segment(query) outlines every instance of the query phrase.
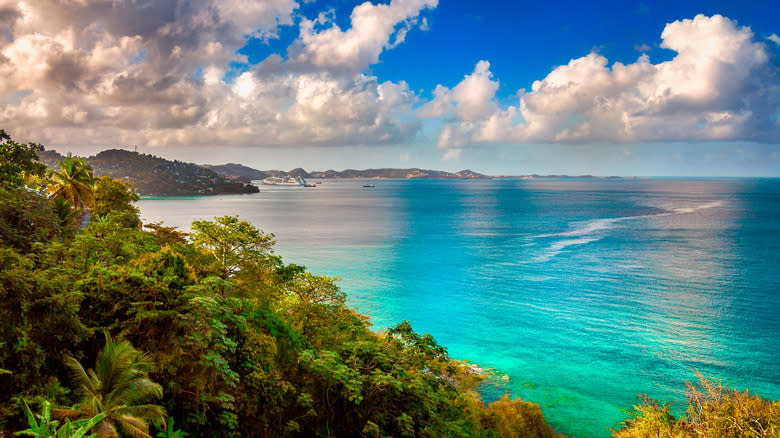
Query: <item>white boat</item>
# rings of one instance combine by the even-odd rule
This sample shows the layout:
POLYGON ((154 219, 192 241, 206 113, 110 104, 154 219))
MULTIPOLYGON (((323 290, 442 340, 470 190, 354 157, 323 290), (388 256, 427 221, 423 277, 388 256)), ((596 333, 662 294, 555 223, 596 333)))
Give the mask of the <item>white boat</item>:
POLYGON ((291 175, 287 177, 269 177, 262 180, 262 183, 268 185, 298 186, 300 186, 304 184, 303 180, 299 178, 292 177, 291 175))

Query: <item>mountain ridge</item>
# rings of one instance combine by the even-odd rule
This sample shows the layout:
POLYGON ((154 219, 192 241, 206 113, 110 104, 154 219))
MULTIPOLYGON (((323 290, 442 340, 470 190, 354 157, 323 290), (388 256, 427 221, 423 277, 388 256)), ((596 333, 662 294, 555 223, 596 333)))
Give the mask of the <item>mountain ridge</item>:
POLYGON ((285 177, 289 176, 302 178, 325 179, 340 178, 347 179, 351 178, 358 179, 490 179, 494 177, 475 172, 469 169, 453 172, 416 168, 375 168, 358 170, 354 169, 346 169, 342 171, 338 171, 331 169, 324 171, 315 171, 309 172, 302 168, 296 168, 289 171, 275 170, 258 170, 238 163, 230 163, 222 165, 203 165, 224 177, 244 182, 263 179, 270 177, 285 177))

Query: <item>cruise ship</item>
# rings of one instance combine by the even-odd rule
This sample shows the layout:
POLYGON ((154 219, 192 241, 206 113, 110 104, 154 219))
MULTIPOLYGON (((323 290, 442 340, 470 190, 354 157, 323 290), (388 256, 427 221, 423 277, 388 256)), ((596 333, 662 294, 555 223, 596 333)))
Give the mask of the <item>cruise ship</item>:
POLYGON ((290 176, 286 177, 269 177, 262 180, 262 183, 268 185, 298 186, 304 185, 305 183, 301 178, 297 178, 290 176))

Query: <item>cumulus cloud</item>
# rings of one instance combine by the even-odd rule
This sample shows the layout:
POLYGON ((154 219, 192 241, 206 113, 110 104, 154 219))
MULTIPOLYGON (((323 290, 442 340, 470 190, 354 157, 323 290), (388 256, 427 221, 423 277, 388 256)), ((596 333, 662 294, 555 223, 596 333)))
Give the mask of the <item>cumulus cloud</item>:
POLYGON ((455 113, 439 135, 439 147, 458 149, 469 144, 500 142, 543 143, 563 143, 743 140, 774 142, 780 140, 780 126, 777 121, 780 93, 775 67, 770 64, 766 44, 757 40, 749 27, 739 27, 736 22, 718 15, 711 17, 699 16, 667 24, 661 36, 661 47, 678 52, 672 60, 653 64, 645 53, 632 64, 615 63, 610 67, 606 58, 594 52, 556 68, 544 79, 534 82, 530 92, 520 91, 515 105, 498 108, 494 98, 497 82, 493 81, 486 62, 481 61, 472 75, 468 76, 451 91, 442 86, 434 93, 434 99, 420 110, 422 116, 455 113), (475 88, 482 92, 466 93, 475 88), (462 87, 461 96, 454 92, 462 87))
POLYGON ((505 105, 496 98, 501 82, 491 73, 489 61, 481 61, 456 86, 437 85, 430 100, 422 101, 405 82, 382 81, 367 72, 383 53, 404 42, 409 32, 428 29, 424 11, 437 7, 438 0, 394 0, 382 4, 362 3, 351 11, 349 28, 338 27, 333 10, 312 18, 299 17, 296 0, 77 0, 0 0, 0 125, 18 137, 53 145, 294 145, 403 144, 414 138, 420 127, 419 118, 439 118, 445 123, 437 141, 448 159, 458 159, 462 148, 471 144, 503 142, 561 143, 729 140, 779 141, 780 127, 777 116, 780 87, 776 66, 771 64, 767 45, 780 40, 775 34, 759 42, 751 30, 721 16, 701 16, 668 24, 661 35, 660 47, 677 53, 672 60, 653 64, 645 53, 631 64, 613 63, 594 52, 558 67, 505 105), (297 26, 298 36, 284 53, 273 54, 253 66, 239 51, 251 38, 266 41, 277 38, 282 26, 297 26))
POLYGON ((383 82, 362 72, 379 58, 382 51, 401 43, 417 22, 421 9, 436 7, 436 0, 394 0, 388 5, 361 4, 352 11, 352 27, 343 31, 334 26, 319 31, 333 16, 322 15, 315 21, 300 19, 300 38, 288 49, 289 60, 276 53, 253 67, 238 51, 251 37, 262 41, 277 38, 279 27, 295 25, 297 4, 294 0, 158 0, 149 3, 132 0, 82 0, 78 1, 34 0, 16 1, 0 0, 0 126, 11 130, 15 136, 51 144, 242 145, 323 145, 404 143, 414 136, 419 124, 408 116, 417 98, 405 82, 383 82), (229 81, 224 80, 233 62, 245 66, 247 70, 229 81))
POLYGON ((779 35, 773 33, 768 37, 767 38, 768 40, 773 42, 778 45, 780 45, 780 36, 777 36, 779 35))
POLYGON ((316 20, 303 19, 300 25, 300 35, 297 44, 290 49, 290 64, 357 72, 365 70, 369 65, 376 63, 383 50, 394 47, 403 42, 407 33, 418 23, 418 16, 423 9, 436 7, 439 0, 393 0, 388 4, 373 4, 366 2, 354 8, 351 15, 351 27, 345 31, 336 25, 329 14, 321 13, 316 20), (331 26, 324 29, 319 28, 327 25, 331 26))
POLYGON ((494 113, 498 108, 494 101, 494 96, 500 84, 492 79, 492 74, 489 69, 491 64, 486 61, 479 61, 471 75, 466 75, 463 80, 451 90, 439 84, 434 91, 434 99, 423 106, 419 114, 424 117, 438 117, 447 115, 451 112, 455 112, 455 120, 469 122, 483 119, 494 113))

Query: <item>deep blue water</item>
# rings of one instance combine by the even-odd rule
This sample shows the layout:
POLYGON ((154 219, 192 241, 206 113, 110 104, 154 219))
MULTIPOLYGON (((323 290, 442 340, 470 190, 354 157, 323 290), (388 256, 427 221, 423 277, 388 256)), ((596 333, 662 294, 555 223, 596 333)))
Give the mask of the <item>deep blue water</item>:
POLYGON ((482 181, 428 180, 378 180, 375 188, 363 188, 364 181, 325 181, 315 189, 262 186, 260 194, 186 199, 143 200, 139 203, 144 219, 187 228, 191 220, 235 213, 278 238, 277 251, 287 262, 303 264, 316 273, 338 276, 352 306, 371 317, 377 330, 408 319, 416 330, 433 334, 454 356, 496 371, 496 383, 485 387, 484 396, 490 400, 507 391, 539 404, 557 430, 582 437, 605 437, 642 393, 675 403, 675 408, 684 409, 684 381, 693 379, 696 371, 774 399, 780 398, 780 179, 521 180, 482 181))

